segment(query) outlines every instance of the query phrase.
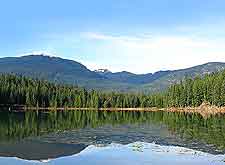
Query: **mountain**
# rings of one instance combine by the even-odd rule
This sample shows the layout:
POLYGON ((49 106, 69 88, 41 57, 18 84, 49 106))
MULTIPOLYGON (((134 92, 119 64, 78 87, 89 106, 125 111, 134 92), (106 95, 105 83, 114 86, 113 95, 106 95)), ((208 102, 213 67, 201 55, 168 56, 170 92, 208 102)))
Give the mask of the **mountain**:
POLYGON ((153 82, 142 85, 141 90, 144 91, 151 89, 154 91, 164 90, 165 89, 172 84, 179 83, 181 79, 182 80, 186 78, 184 77, 193 78, 199 76, 201 77, 207 74, 210 74, 221 71, 225 69, 225 63, 217 62, 212 62, 201 65, 195 66, 190 68, 177 70, 171 71, 167 74, 153 81, 153 82))
POLYGON ((21 74, 26 76, 37 77, 43 79, 47 79, 56 81, 61 80, 66 81, 66 82, 72 79, 74 83, 81 81, 96 79, 102 80, 101 76, 89 70, 83 65, 77 62, 71 60, 67 60, 60 58, 56 57, 52 57, 41 55, 31 55, 29 56, 0 58, 0 72, 9 73, 21 74), (76 79, 74 77, 75 75, 76 79))
POLYGON ((88 89, 93 89, 109 91, 134 92, 154 92, 166 89, 170 85, 178 82, 186 77, 192 77, 201 76, 215 72, 225 69, 225 63, 214 62, 201 65, 185 69, 176 70, 170 71, 160 71, 155 73, 141 74, 136 74, 125 71, 113 73, 106 69, 101 69, 92 71, 82 64, 72 60, 63 59, 58 57, 53 57, 42 55, 28 55, 30 56, 14 57, 10 57, 0 58, 0 73, 12 73, 18 75, 23 75, 29 77, 48 80, 53 82, 69 84, 73 84, 84 87, 88 89))
POLYGON ((88 89, 115 90, 120 89, 121 91, 125 91, 129 90, 129 84, 113 82, 105 77, 99 74, 88 69, 83 65, 75 61, 64 59, 57 57, 53 57, 42 55, 27 55, 29 56, 16 57, 12 57, 0 58, 0 73, 12 73, 18 75, 23 75, 29 77, 47 80, 58 83, 73 84, 88 88, 88 89))
POLYGON ((111 72, 101 73, 101 75, 110 80, 118 82, 131 84, 138 85, 144 84, 152 82, 165 75, 166 75, 172 71, 160 71, 153 74, 152 73, 144 74, 136 74, 124 71, 120 72, 113 73, 111 72))

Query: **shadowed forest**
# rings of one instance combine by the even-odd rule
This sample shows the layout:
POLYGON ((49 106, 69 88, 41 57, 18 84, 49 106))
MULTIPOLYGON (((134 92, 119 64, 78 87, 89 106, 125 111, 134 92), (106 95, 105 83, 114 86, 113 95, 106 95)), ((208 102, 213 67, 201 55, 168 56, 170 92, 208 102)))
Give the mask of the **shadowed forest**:
POLYGON ((101 92, 93 90, 89 91, 79 87, 67 85, 60 85, 46 81, 30 79, 22 76, 8 75, 0 75, 0 103, 2 106, 19 105, 30 107, 63 107, 86 108, 133 108, 156 107, 160 108, 171 107, 196 107, 200 105, 204 102, 208 102, 212 105, 219 106, 225 106, 225 71, 221 72, 204 76, 203 78, 197 77, 193 79, 186 79, 177 84, 172 85, 165 91, 158 93, 151 94, 129 93, 107 92, 101 92))

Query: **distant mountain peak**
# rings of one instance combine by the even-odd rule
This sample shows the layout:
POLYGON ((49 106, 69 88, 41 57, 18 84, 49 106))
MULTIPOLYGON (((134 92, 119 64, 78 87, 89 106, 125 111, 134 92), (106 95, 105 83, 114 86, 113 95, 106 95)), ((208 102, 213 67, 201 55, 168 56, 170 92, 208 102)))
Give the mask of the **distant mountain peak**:
POLYGON ((94 72, 101 73, 111 73, 111 71, 107 69, 96 69, 98 70, 94 70, 94 72))

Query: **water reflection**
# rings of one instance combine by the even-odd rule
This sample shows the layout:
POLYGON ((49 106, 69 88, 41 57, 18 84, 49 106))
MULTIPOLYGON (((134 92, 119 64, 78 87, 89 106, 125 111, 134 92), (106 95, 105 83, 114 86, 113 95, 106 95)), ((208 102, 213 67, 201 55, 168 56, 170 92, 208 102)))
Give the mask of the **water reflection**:
POLYGON ((61 157, 61 156, 72 155, 78 153, 91 144, 98 145, 103 145, 113 143, 127 144, 138 141, 147 142, 155 142, 159 144, 181 146, 215 154, 225 153, 225 116, 212 116, 205 119, 201 116, 196 114, 172 113, 164 112, 108 112, 86 111, 64 111, 62 112, 45 112, 41 113, 33 112, 0 112, 0 156, 14 156, 30 160, 37 160, 61 157))

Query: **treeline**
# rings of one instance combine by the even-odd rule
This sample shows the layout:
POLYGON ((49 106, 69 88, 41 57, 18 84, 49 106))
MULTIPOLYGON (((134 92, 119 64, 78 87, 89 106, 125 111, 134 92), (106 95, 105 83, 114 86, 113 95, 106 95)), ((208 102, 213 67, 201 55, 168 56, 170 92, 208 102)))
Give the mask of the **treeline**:
POLYGON ((8 75, 0 75, 0 105, 21 105, 33 107, 66 107, 89 108, 108 108, 112 107, 117 108, 126 108, 149 107, 175 107, 198 106, 205 101, 217 106, 225 106, 225 71, 217 73, 207 75, 203 78, 197 77, 194 79, 187 79, 169 87, 167 91, 161 93, 149 95, 117 93, 115 92, 107 93, 99 92, 94 90, 90 91, 74 86, 54 84, 46 81, 30 79, 22 76, 8 75))
POLYGON ((172 85, 162 97, 164 101, 164 105, 162 106, 177 107, 183 107, 190 106, 195 107, 200 105, 204 102, 208 102, 212 105, 219 106, 225 106, 225 71, 224 71, 216 73, 210 74, 205 75, 203 78, 197 77, 194 79, 187 79, 184 81, 182 81, 178 84, 172 85))
POLYGON ((40 80, 36 80, 28 78, 22 76, 8 75, 0 75, 0 105, 22 105, 32 107, 67 107, 88 108, 111 107, 140 107, 140 98, 136 95, 113 93, 104 93, 98 92, 94 90, 90 91, 85 90, 85 89, 74 86, 64 85, 60 85, 40 80))

